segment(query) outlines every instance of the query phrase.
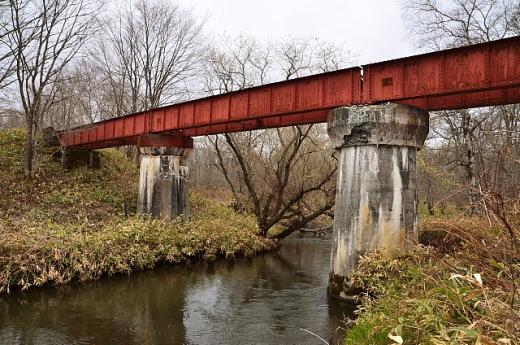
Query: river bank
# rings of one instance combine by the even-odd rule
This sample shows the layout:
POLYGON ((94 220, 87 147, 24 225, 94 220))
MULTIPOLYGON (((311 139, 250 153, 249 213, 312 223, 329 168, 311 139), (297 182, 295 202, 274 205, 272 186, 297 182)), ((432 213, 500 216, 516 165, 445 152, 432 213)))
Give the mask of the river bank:
POLYGON ((249 256, 277 248, 277 243, 258 236, 256 223, 251 216, 238 213, 224 205, 197 194, 191 195, 192 218, 168 222, 135 215, 138 173, 137 167, 119 151, 111 149, 101 151, 101 169, 89 169, 81 167, 66 171, 53 156, 54 152, 48 148, 40 148, 40 162, 36 177, 31 180, 23 179, 23 147, 24 135, 22 130, 11 130, 0 133, 0 198, 0 293, 16 288, 24 289, 47 284, 63 284, 75 281, 95 280, 102 277, 152 268, 162 263, 179 263, 191 260, 213 260, 218 257, 249 256), (122 210, 122 204, 126 205, 127 213, 122 210))
POLYGON ((231 260, 200 261, 187 265, 163 265, 154 269, 84 283, 34 289, 0 295, 0 344, 21 345, 28 343, 62 345, 78 344, 89 345, 123 344, 134 345, 177 345, 188 344, 241 345, 245 344, 266 345, 289 344, 314 345, 323 343, 313 333, 327 340, 330 345, 337 345, 343 335, 343 319, 352 312, 326 293, 331 241, 329 236, 313 237, 297 233, 286 239, 279 250, 261 255, 231 260))
MULTIPOLYGON (((512 245, 510 234, 494 222, 491 226, 487 219, 476 217, 461 216, 449 219, 426 219, 421 222, 421 240, 423 244, 407 255, 394 259, 386 259, 376 252, 362 259, 353 278, 354 286, 366 291, 357 312, 359 317, 351 323, 351 329, 346 333, 345 344, 491 344, 499 345, 520 344, 520 305, 518 289, 520 285, 520 253, 512 245)), ((518 222, 513 228, 518 231, 518 222)))

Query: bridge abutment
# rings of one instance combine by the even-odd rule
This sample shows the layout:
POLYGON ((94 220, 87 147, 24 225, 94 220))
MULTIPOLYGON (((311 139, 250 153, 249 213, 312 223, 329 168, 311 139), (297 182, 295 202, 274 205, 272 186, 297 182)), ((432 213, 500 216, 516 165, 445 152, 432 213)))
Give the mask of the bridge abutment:
POLYGON ((152 215, 153 217, 165 219, 174 219, 180 216, 186 217, 189 216, 189 204, 188 187, 189 171, 185 163, 192 149, 192 140, 191 147, 168 147, 164 146, 156 147, 140 147, 141 158, 140 165, 140 173, 138 199, 138 212, 152 215))
POLYGON ((334 220, 333 240, 329 286, 329 294, 349 301, 358 293, 352 289, 349 275, 356 265, 361 255, 376 249, 388 256, 396 255, 408 249, 416 243, 418 238, 418 198, 416 184, 416 152, 422 147, 428 132, 429 120, 429 113, 410 106, 390 103, 391 104, 344 107, 335 109, 328 116, 328 133, 338 152, 339 160, 334 220))

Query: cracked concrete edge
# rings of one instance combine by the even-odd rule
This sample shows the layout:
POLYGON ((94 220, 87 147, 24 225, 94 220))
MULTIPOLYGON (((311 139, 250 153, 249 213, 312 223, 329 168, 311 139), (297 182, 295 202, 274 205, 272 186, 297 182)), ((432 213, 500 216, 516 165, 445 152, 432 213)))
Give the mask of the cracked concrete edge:
POLYGON ((428 132, 429 126, 429 115, 426 111, 407 105, 392 103, 377 105, 368 105, 344 107, 340 107, 333 110, 329 113, 328 120, 328 132, 331 139, 336 148, 347 146, 370 145, 389 145, 404 146, 422 148, 428 132))

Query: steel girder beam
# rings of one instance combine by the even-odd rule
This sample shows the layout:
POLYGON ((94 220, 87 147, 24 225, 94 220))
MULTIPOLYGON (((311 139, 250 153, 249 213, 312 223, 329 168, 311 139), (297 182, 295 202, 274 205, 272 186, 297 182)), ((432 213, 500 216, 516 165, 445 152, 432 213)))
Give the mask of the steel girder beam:
POLYGON ((171 133, 188 137, 267 128, 325 122, 329 111, 340 106, 393 102, 413 105, 425 110, 446 110, 516 103, 520 103, 520 36, 496 41, 409 57, 295 79, 185 102, 108 120, 59 133, 62 145, 89 148, 103 148, 137 143, 141 134, 171 133))

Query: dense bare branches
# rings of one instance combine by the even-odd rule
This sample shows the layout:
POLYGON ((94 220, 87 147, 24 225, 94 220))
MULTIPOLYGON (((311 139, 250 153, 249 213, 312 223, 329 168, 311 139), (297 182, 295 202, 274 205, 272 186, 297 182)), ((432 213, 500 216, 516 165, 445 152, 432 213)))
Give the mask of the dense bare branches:
POLYGON ((219 167, 234 195, 238 207, 252 211, 256 217, 261 231, 265 236, 268 230, 277 224, 281 228, 277 236, 282 237, 314 220, 330 210, 333 205, 335 183, 333 177, 336 167, 336 162, 331 156, 331 150, 327 148, 327 138, 317 126, 301 126, 290 128, 234 134, 228 134, 211 138, 211 142, 217 154, 219 167))
POLYGON ((354 61, 352 53, 344 49, 344 47, 336 45, 330 42, 306 38, 289 38, 279 44, 278 50, 281 72, 285 80, 304 76, 316 73, 321 73, 340 69, 352 64, 354 61))
POLYGON ((54 103, 43 120, 43 124, 57 129, 66 129, 98 121, 105 119, 104 115, 111 114, 114 101, 110 94, 106 94, 111 90, 104 85, 104 81, 101 74, 96 66, 92 64, 86 59, 82 59, 76 66, 69 68, 63 74, 67 82, 59 83, 56 88, 56 98, 58 101, 54 103))
MULTIPOLYGON (((446 171, 462 177, 463 188, 458 189, 468 195, 469 210, 474 213, 479 203, 478 196, 483 188, 513 196, 518 195, 520 186, 516 183, 518 169, 513 157, 518 156, 518 134, 520 119, 520 110, 518 105, 432 113, 431 135, 435 148, 444 153, 435 155, 437 164, 445 166, 446 171)), ((432 49, 439 49, 488 41, 505 37, 519 33, 520 13, 520 2, 513 0, 451 0, 447 1, 429 0, 405 0, 406 17, 410 30, 420 46, 432 49)))
POLYGON ((20 102, 24 110, 27 130, 26 161, 25 170, 26 176, 32 176, 34 172, 36 156, 35 144, 36 136, 44 116, 48 110, 56 101, 56 88, 61 79, 65 68, 76 55, 95 29, 94 17, 100 7, 96 1, 82 0, 10 0, 7 14, 9 18, 5 25, 6 34, 2 41, 9 51, 14 60, 15 78, 20 102))
MULTIPOLYGON (((237 207, 252 211, 255 215, 262 234, 266 236, 268 229, 278 226, 277 237, 283 237, 329 212, 333 205, 335 183, 333 178, 336 167, 324 128, 320 126, 300 126, 273 130, 265 130, 211 137, 208 142, 216 154, 216 165, 227 182, 234 196, 237 207)), ((301 39, 287 40, 277 44, 261 45, 257 41, 242 36, 235 40, 225 39, 221 47, 212 49, 208 52, 206 65, 205 84, 207 92, 213 94, 237 90, 276 80, 293 78, 336 69, 346 65, 348 54, 342 47, 312 39, 301 39)))
POLYGON ((262 44, 252 38, 240 36, 236 38, 224 37, 220 45, 213 46, 207 53, 203 80, 206 93, 215 94, 238 90, 279 80, 287 80, 312 74, 335 70, 346 67, 353 63, 352 53, 340 46, 326 41, 322 41, 312 38, 290 38, 283 41, 266 44, 262 44))
POLYGON ((284 71, 285 79, 288 80, 296 77, 300 77, 308 74, 311 69, 313 56, 310 54, 311 46, 309 40, 298 39, 290 41, 282 42, 280 46, 280 57, 282 70, 284 71))
POLYGON ((410 33, 415 36, 420 46, 438 50, 444 48, 477 43, 503 38, 519 32, 520 10, 520 3, 515 0, 452 0, 448 1, 430 0, 406 0, 406 18, 410 29, 410 33))
POLYGON ((275 63, 271 45, 262 45, 257 41, 251 38, 244 36, 240 36, 235 39, 227 37, 223 38, 221 43, 222 47, 215 46, 210 48, 206 54, 205 59, 203 79, 205 91, 210 94, 218 94, 248 88, 257 85, 261 85, 271 81, 273 77, 272 74, 275 63))
POLYGON ((199 69, 202 47, 202 24, 196 20, 190 12, 175 4, 162 0, 147 1, 140 0, 131 4, 119 13, 119 18, 110 22, 105 36, 101 38, 98 48, 98 61, 108 80, 114 87, 114 94, 122 92, 120 98, 127 99, 129 104, 122 112, 134 112, 145 109, 149 109, 185 97, 187 90, 186 85, 199 69))
POLYGON ((0 90, 6 86, 11 80, 9 77, 13 74, 14 70, 13 66, 14 64, 14 59, 12 59, 12 53, 4 43, 7 36, 12 30, 8 24, 9 20, 8 14, 9 14, 9 0, 0 0, 0 90))

